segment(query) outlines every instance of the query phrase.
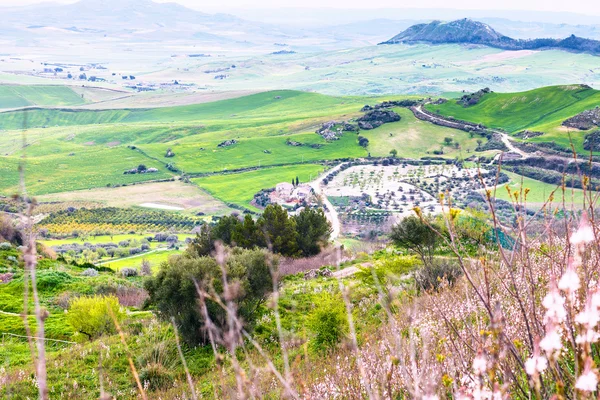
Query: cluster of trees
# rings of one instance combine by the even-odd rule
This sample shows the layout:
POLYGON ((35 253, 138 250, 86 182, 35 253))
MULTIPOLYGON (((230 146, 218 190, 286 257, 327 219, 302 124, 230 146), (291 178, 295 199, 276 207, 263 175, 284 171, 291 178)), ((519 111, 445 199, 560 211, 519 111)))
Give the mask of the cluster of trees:
POLYGON ((316 209, 306 208, 297 215, 290 217, 284 208, 276 204, 270 204, 265 209, 263 213, 256 221, 247 213, 242 221, 237 215, 225 216, 219 220, 217 224, 211 227, 205 224, 190 245, 191 252, 201 256, 208 255, 215 249, 215 243, 219 241, 227 245, 250 249, 257 247, 262 248, 269 248, 272 252, 291 257, 311 256, 319 253, 321 248, 327 241, 331 232, 331 227, 322 209, 316 209))

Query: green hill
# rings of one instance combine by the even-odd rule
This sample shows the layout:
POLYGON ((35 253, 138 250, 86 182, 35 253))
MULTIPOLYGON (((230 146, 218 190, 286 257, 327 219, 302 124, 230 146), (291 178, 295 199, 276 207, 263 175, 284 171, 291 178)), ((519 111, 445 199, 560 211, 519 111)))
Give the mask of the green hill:
POLYGON ((526 129, 533 130, 546 129, 560 125, 564 119, 600 104, 600 91, 591 88, 583 85, 571 85, 569 86, 552 86, 519 93, 491 93, 484 95, 478 103, 472 106, 466 107, 452 100, 440 105, 428 105, 426 108, 433 112, 463 120, 480 123, 493 128, 502 129, 514 133, 526 129))

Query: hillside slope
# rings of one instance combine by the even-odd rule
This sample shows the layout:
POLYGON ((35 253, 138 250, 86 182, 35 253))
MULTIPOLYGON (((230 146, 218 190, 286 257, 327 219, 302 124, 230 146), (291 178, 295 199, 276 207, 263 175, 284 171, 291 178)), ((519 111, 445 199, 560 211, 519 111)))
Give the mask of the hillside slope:
POLYGON ((578 37, 573 35, 563 39, 549 39, 545 38, 531 39, 514 39, 496 32, 492 27, 484 23, 465 18, 460 20, 448 22, 434 21, 428 24, 420 24, 414 25, 387 41, 379 44, 391 44, 424 42, 436 44, 458 43, 473 44, 479 44, 509 50, 540 50, 553 48, 579 52, 600 53, 600 41, 578 37))

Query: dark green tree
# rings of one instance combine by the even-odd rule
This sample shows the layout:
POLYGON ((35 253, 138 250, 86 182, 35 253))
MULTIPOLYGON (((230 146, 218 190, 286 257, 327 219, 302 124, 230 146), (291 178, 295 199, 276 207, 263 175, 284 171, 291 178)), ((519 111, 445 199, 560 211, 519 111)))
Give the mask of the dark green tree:
POLYGON ((417 253, 425 265, 431 264, 434 252, 438 243, 438 236, 422 219, 416 216, 409 216, 393 227, 390 236, 395 245, 417 253))
POLYGON ((212 229, 212 236, 214 241, 219 240, 228 245, 231 245, 232 243, 233 234, 237 228, 241 223, 237 215, 223 216, 215 225, 212 229))
POLYGON ((191 241, 186 250, 186 252, 191 256, 201 257, 210 255, 215 249, 213 240, 212 236, 211 227, 205 222, 201 227, 200 232, 196 233, 196 237, 191 241))
POLYGON ((243 222, 236 226, 232 238, 232 242, 241 247, 249 249, 258 246, 263 247, 264 240, 259 232, 255 222, 251 215, 247 214, 244 218, 243 222))
POLYGON ((263 235, 265 244, 274 252, 287 256, 295 256, 298 254, 296 224, 294 219, 288 217, 287 211, 277 204, 270 204, 265 209, 262 215, 257 222, 258 231, 263 235))
POLYGON ((298 186, 299 184, 299 180, 298 175, 295 180, 295 185, 298 186))
POLYGON ((322 208, 316 209, 305 208, 296 216, 292 218, 295 220, 297 235, 297 245, 299 250, 303 256, 310 256, 318 254, 321 250, 322 246, 326 244, 332 231, 331 226, 322 208))
MULTIPOLYGON (((191 346, 208 343, 208 338, 204 332, 205 323, 199 304, 199 295, 195 283, 208 292, 214 291, 222 297, 223 292, 222 269, 212 257, 197 257, 188 251, 182 255, 172 257, 162 265, 157 275, 146 280, 143 284, 149 295, 147 305, 155 307, 159 312, 160 317, 169 322, 173 317, 184 340, 191 346)), ((272 259, 266 250, 246 250, 237 248, 232 250, 225 264, 228 282, 236 282, 239 286, 234 301, 241 321, 251 328, 257 310, 267 297, 272 289, 272 281, 269 262, 273 262, 276 269, 277 259, 272 259)), ((226 313, 219 305, 206 298, 206 305, 210 319, 218 327, 225 328, 226 313)))

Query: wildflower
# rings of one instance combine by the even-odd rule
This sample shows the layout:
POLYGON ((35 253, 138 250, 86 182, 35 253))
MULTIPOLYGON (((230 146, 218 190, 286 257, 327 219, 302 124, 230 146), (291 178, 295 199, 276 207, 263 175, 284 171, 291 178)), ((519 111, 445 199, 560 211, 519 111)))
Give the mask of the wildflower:
POLYGON ((572 267, 568 267, 566 271, 563 275, 559 281, 558 288, 566 292, 571 293, 577 291, 580 287, 580 279, 579 277, 572 267))
POLYGON ((598 379, 596 373, 587 366, 586 369, 582 375, 580 375, 576 382, 576 388, 582 391, 591 392, 595 391, 598 383, 598 379))
POLYGON ((551 355, 557 352, 562 349, 562 344, 561 337, 558 331, 553 326, 547 334, 539 343, 540 348, 546 352, 546 353, 551 355))
POLYGON ((545 315, 545 322, 552 321, 559 323, 564 321, 566 317, 566 311, 564 307, 565 301, 564 297, 560 295, 558 291, 555 289, 549 292, 544 298, 542 303, 547 311, 545 315))
POLYGON ((422 400, 439 400, 439 397, 437 395, 433 394, 434 395, 424 395, 422 398, 422 400))
POLYGON ((473 361, 473 369, 476 375, 483 375, 487 370, 488 365, 486 357, 485 357, 481 351, 480 351, 473 361))
POLYGON ((584 333, 583 334, 579 334, 576 338, 576 343, 579 344, 595 343, 600 337, 600 335, 592 329, 586 329, 584 333))
POLYGON ((594 232, 590 224, 586 213, 584 213, 581 220, 577 231, 573 233, 570 239, 571 244, 576 245, 582 244, 586 244, 594 241, 595 237, 594 232))
POLYGON ((535 356, 535 355, 528 359, 525 363, 525 369, 527 374, 531 376, 542 372, 548 368, 548 362, 545 356, 535 356))
POLYGON ((575 320, 576 322, 589 328, 594 328, 597 324, 600 319, 600 316, 597 309, 593 308, 588 305, 583 311, 576 315, 575 320))

